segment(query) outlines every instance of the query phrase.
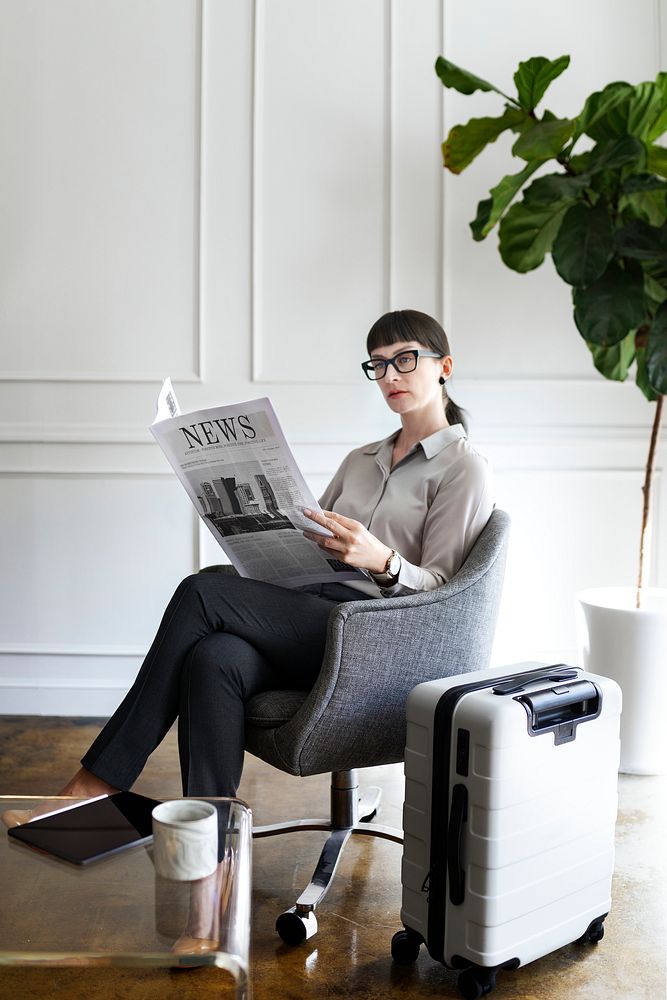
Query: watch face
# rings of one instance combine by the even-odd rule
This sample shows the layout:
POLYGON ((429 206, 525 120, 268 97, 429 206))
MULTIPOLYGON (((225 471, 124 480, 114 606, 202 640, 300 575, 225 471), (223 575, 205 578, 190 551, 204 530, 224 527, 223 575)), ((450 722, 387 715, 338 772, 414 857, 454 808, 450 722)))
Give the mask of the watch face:
POLYGON ((388 572, 390 576, 395 577, 399 575, 401 564, 401 559, 398 554, 394 554, 390 560, 388 568, 388 572))

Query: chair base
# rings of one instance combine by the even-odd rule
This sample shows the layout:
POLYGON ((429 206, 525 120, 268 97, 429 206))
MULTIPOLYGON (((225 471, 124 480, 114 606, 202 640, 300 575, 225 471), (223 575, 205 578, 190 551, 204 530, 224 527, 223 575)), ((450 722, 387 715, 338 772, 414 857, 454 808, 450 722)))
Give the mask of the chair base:
POLYGON ((401 830, 370 822, 380 804, 382 790, 375 786, 368 789, 363 796, 359 798, 357 771, 353 770, 333 772, 331 786, 331 819, 321 818, 302 819, 255 827, 252 836, 258 838, 306 830, 320 830, 329 832, 311 881, 297 900, 295 906, 278 917, 276 928, 284 942, 293 945, 301 943, 314 935, 318 929, 314 911, 328 891, 344 848, 352 834, 362 834, 384 838, 402 845, 403 835, 401 830))

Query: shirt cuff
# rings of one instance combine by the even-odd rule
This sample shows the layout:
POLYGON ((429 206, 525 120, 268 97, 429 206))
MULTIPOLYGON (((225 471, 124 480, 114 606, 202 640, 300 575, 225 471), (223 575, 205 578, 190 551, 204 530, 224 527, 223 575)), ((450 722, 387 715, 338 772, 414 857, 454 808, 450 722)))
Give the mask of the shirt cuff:
POLYGON ((437 572, 414 565, 402 558, 401 567, 397 583, 390 587, 384 587, 378 583, 383 595, 389 597, 433 590, 443 585, 446 581, 445 576, 437 572))

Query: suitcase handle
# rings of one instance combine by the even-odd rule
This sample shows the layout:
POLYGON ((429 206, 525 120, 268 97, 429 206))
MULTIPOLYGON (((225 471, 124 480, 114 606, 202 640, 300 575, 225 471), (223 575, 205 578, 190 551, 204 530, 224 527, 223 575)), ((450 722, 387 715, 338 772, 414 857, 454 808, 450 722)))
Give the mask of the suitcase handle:
POLYGON ((550 688, 525 694, 516 700, 524 704, 529 713, 530 719, 529 728, 534 733, 553 729, 560 726, 594 717, 600 713, 600 691, 591 681, 579 681, 570 685, 550 688))
POLYGON ((459 905, 464 901, 465 887, 465 874, 462 864, 463 827, 467 817, 467 788, 462 784, 457 784, 453 787, 447 836, 447 862, 450 902, 454 905, 459 905))
POLYGON ((578 669, 562 665, 555 665, 546 668, 521 674, 511 679, 493 687, 493 693, 501 696, 513 694, 523 690, 529 684, 536 681, 558 681, 576 678, 579 673, 578 669))

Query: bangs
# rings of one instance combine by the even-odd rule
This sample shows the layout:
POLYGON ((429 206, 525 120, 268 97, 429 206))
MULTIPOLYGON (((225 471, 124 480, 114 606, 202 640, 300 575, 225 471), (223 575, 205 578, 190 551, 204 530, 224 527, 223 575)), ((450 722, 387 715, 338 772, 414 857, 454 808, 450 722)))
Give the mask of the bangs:
POLYGON ((385 314, 374 323, 367 336, 367 350, 369 355, 377 348, 390 346, 395 343, 415 341, 423 346, 440 353, 448 353, 443 347, 446 342, 444 331, 433 319, 425 314, 415 310, 397 310, 385 314))

